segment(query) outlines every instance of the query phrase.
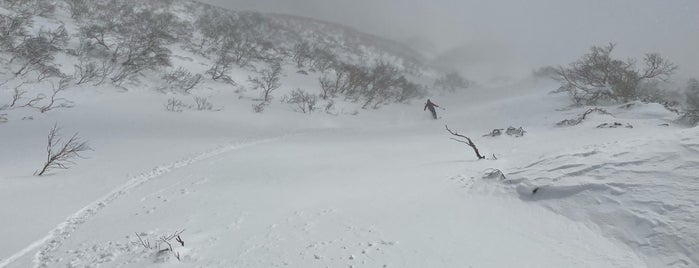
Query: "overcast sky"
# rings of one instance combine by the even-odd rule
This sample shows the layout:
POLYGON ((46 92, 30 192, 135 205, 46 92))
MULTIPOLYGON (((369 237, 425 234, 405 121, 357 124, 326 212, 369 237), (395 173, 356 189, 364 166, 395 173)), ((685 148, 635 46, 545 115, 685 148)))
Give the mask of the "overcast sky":
POLYGON ((283 13, 315 18, 344 24, 363 31, 401 41, 409 41, 421 48, 428 54, 434 52, 460 51, 469 54, 463 59, 484 62, 497 62, 523 69, 546 64, 566 64, 586 52, 592 44, 618 43, 618 57, 641 57, 644 52, 658 52, 669 57, 684 68, 681 74, 699 76, 699 0, 468 0, 353 0, 349 1, 327 0, 203 0, 207 2, 236 9, 283 13))

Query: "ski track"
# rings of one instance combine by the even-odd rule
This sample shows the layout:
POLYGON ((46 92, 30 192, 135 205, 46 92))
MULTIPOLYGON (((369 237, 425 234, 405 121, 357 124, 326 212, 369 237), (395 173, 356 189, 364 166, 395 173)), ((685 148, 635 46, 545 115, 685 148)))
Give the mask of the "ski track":
POLYGON ((255 146, 260 144, 269 143, 285 139, 295 134, 282 135, 282 136, 256 140, 245 141, 222 146, 212 150, 201 153, 192 157, 156 167, 149 171, 141 174, 134 177, 126 183, 118 187, 108 194, 98 199, 70 216, 44 237, 32 243, 23 249, 12 255, 4 259, 0 259, 0 268, 4 268, 8 266, 33 251, 39 249, 35 255, 33 262, 35 267, 48 267, 49 263, 53 262, 51 253, 58 249, 78 228, 81 225, 96 215, 99 211, 136 188, 153 179, 176 170, 207 159, 229 152, 244 148, 255 146))

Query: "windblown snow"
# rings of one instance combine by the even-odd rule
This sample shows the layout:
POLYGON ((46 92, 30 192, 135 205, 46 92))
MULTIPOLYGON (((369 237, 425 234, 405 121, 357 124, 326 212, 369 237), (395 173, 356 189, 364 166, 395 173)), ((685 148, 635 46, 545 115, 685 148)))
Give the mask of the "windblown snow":
POLYGON ((559 97, 546 94, 545 86, 504 100, 487 98, 459 101, 454 97, 446 98, 439 104, 449 108, 440 120, 434 122, 416 105, 399 105, 354 116, 304 115, 280 109, 261 115, 251 113, 235 99, 221 112, 168 113, 159 106, 147 104, 168 97, 155 93, 76 93, 94 95, 90 102, 51 117, 2 124, 1 132, 13 142, 2 144, 13 154, 3 152, 2 204, 3 226, 2 267, 152 267, 279 267, 576 267, 691 267, 697 264, 697 218, 696 180, 699 143, 695 130, 663 125, 672 115, 659 106, 639 104, 630 109, 614 110, 616 117, 597 116, 579 126, 557 127, 555 123, 582 111, 555 111, 559 97), (27 177, 41 157, 43 128, 57 119, 89 138, 95 150, 72 169, 44 177, 27 177), (138 243, 138 235, 153 242, 161 236, 181 230, 186 245, 174 248, 181 260, 167 253, 153 253, 138 243), (447 123, 473 137, 482 150, 499 159, 477 161, 462 144, 451 142, 442 125, 447 123), (516 123, 528 129, 524 137, 479 137, 490 129, 516 123), (611 121, 621 121, 635 128, 598 129, 594 126, 611 121), (492 167, 503 171, 505 178, 483 178, 492 167))
MULTIPOLYGON (((14 110, 0 126, 0 268, 21 267, 601 267, 699 267, 699 129, 672 124, 677 115, 656 104, 634 102, 627 105, 603 107, 611 114, 592 114, 576 126, 557 126, 558 122, 575 117, 592 107, 571 108, 566 96, 548 93, 557 87, 545 82, 524 81, 513 86, 471 88, 455 94, 432 92, 430 99, 444 108, 433 121, 420 100, 366 110, 356 103, 339 100, 331 110, 305 114, 295 112, 290 105, 276 101, 262 113, 251 112, 258 92, 208 80, 189 94, 157 91, 154 80, 147 77, 127 89, 110 86, 79 86, 64 92, 75 107, 48 113, 14 110), (67 136, 77 131, 94 148, 68 170, 54 170, 47 176, 31 176, 45 159, 46 133, 57 122, 67 136), (214 105, 209 111, 168 111, 163 107, 172 97, 194 106, 193 96, 206 96, 214 105), (487 160, 477 160, 468 146, 452 141, 444 125, 472 138, 487 160), (511 126, 525 130, 524 135, 483 135, 511 126)), ((319 92, 317 75, 299 74, 287 63, 278 96, 300 87, 319 92)), ((209 60, 173 45, 173 68, 184 66, 197 73, 206 72, 209 60)), ((239 68, 230 73, 233 80, 245 82, 251 71, 239 68)), ((16 81, 0 89, 0 101, 6 100, 16 81)), ((9 75, 11 67, 3 66, 3 73, 9 75)))

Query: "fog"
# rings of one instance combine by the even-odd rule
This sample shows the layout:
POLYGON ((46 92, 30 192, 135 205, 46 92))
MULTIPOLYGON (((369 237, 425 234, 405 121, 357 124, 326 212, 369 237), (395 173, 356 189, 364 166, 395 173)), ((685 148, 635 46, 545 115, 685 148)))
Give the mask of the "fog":
POLYGON ((648 52, 659 52, 681 66, 677 76, 699 76, 699 0, 675 0, 671 1, 651 0, 532 0, 528 1, 444 0, 423 1, 419 0, 359 0, 347 1, 313 0, 205 0, 207 2, 235 9, 292 14, 345 24, 362 31, 404 42, 435 61, 439 65, 453 67, 466 73, 481 73, 492 76, 499 72, 508 75, 525 75, 537 66, 566 64, 585 53, 591 45, 613 42, 618 44, 616 55, 621 58, 632 57, 638 58, 648 52))

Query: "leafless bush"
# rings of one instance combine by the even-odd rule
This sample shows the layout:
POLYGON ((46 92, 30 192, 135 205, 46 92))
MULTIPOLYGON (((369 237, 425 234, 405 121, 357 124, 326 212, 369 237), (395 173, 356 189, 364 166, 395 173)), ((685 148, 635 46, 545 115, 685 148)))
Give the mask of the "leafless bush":
POLYGON ((17 38, 23 38, 28 36, 26 29, 31 22, 30 15, 26 14, 19 13, 11 16, 0 14, 0 47, 4 50, 11 50, 15 47, 15 43, 17 38))
POLYGON ((202 74, 193 74, 185 69, 181 67, 174 71, 163 74, 162 78, 165 84, 164 88, 176 89, 183 92, 188 93, 200 83, 202 78, 202 74))
POLYGON ((254 89, 262 89, 261 96, 263 102, 269 102, 271 99, 271 94, 274 90, 278 89, 281 85, 280 81, 282 73, 282 68, 280 62, 274 62, 267 68, 260 71, 258 77, 249 77, 248 79, 254 89))
POLYGON ((317 96, 300 89, 295 89, 286 100, 287 103, 296 105, 297 109, 295 110, 305 113, 310 113, 314 111, 317 100, 317 96))
POLYGON ((165 106, 166 110, 172 112, 182 112, 186 107, 187 109, 187 105, 182 102, 182 101, 177 99, 173 97, 174 98, 170 98, 165 106))
POLYGON ((449 129, 447 125, 445 125, 446 130, 452 135, 458 137, 456 138, 450 138, 453 140, 467 145, 473 150, 476 155, 478 159, 478 160, 485 159, 485 156, 480 155, 480 152, 474 143, 469 137, 462 135, 457 132, 450 129, 449 129))
MULTIPOLYGON (((96 42, 101 48, 102 53, 107 54, 116 69, 110 76, 111 81, 116 84, 120 84, 139 75, 144 71, 157 69, 164 66, 169 66, 171 53, 167 45, 177 40, 177 30, 182 24, 174 15, 166 11, 154 11, 150 9, 136 9, 129 1, 106 1, 104 2, 96 2, 95 15, 100 17, 81 27, 82 38, 96 42)), ((94 45, 92 49, 98 49, 94 45)))
POLYGON ((627 123, 625 126, 624 124, 617 122, 613 122, 615 123, 604 123, 597 126, 596 128, 602 129, 605 128, 619 128, 623 127, 628 128, 633 128, 633 126, 632 125, 627 123))
POLYGON ((48 99, 48 103, 44 105, 39 107, 35 107, 42 113, 43 113, 59 108, 69 108, 73 107, 72 102, 64 98, 57 98, 58 94, 64 91, 69 87, 71 79, 63 79, 59 81, 59 86, 57 87, 51 82, 52 87, 52 91, 51 95, 48 99))
POLYGON ((292 58, 293 60, 296 64, 298 68, 302 68, 305 67, 306 63, 310 61, 313 57, 312 52, 312 47, 309 42, 304 41, 295 45, 293 49, 293 53, 292 58))
POLYGON ((60 132, 61 129, 56 123, 48 134, 47 141, 48 141, 46 149, 47 155, 46 161, 41 169, 35 172, 35 176, 41 176, 45 174, 45 172, 56 169, 66 169, 75 164, 73 159, 82 158, 81 153, 85 151, 92 150, 86 141, 81 140, 77 133, 71 136, 66 142, 62 144, 62 138, 60 132))
POLYGON ((100 68, 96 62, 81 60, 79 63, 74 65, 75 70, 73 76, 77 85, 81 85, 81 84, 94 82, 99 80, 104 69, 100 69, 100 68))
POLYGON ((507 128, 506 133, 507 135, 517 137, 521 137, 525 135, 526 131, 521 127, 517 128, 511 126, 507 128))
POLYGON ((13 90, 12 101, 10 105, 7 107, 15 107, 18 103, 18 101, 28 92, 25 90, 20 89, 25 83, 23 82, 16 86, 13 90))
POLYGON ((14 75, 21 75, 27 73, 32 66, 47 66, 54 58, 54 53, 62 49, 62 47, 68 42, 69 37, 64 27, 60 26, 57 30, 40 30, 36 36, 27 37, 18 45, 11 49, 13 56, 9 63, 11 63, 18 59, 22 59, 23 63, 20 69, 14 75))
POLYGON ((336 64, 337 60, 335 56, 330 49, 326 48, 317 48, 317 47, 313 49, 311 61, 311 65, 316 71, 324 72, 329 69, 336 64))
POLYGON ((504 129, 494 129, 489 133, 482 136, 484 137, 496 137, 501 136, 504 129))
POLYGON ((158 256, 170 252, 178 261, 182 260, 180 254, 173 249, 173 244, 177 243, 184 248, 185 243, 181 236, 184 230, 180 230, 170 234, 163 235, 156 239, 153 245, 148 239, 144 239, 141 235, 145 236, 145 234, 141 234, 135 233, 139 241, 135 243, 144 247, 144 249, 150 250, 154 250, 157 257, 158 256))
POLYGON ((681 102, 684 98, 680 92, 675 90, 670 90, 664 89, 661 87, 666 86, 665 83, 660 83, 656 81, 651 82, 644 82, 639 85, 637 92, 638 98, 641 102, 646 103, 654 103, 662 105, 666 109, 670 111, 679 115, 681 112, 681 102))
POLYGON ((65 76, 56 66, 50 65, 41 65, 36 68, 37 75, 37 81, 40 82, 45 80, 46 79, 56 77, 64 78, 65 76))
POLYGON ((574 126, 579 124, 583 122, 587 117, 589 115, 593 113, 598 113, 600 114, 613 116, 614 115, 601 108, 591 108, 593 109, 589 109, 582 114, 577 117, 578 118, 571 119, 567 119, 557 123, 557 126, 574 126))
POLYGON ((207 98, 203 97, 196 97, 195 95, 194 99, 196 104, 196 106, 195 108, 200 111, 209 111, 213 110, 213 105, 207 98))
POLYGON ((264 101, 258 104, 253 105, 253 111, 256 113, 262 113, 266 108, 269 104, 268 102, 264 102, 264 101))
POLYGON ((26 94, 26 91, 18 89, 21 85, 16 88, 13 95, 12 107, 24 107, 37 109, 40 113, 45 113, 52 110, 62 108, 69 108, 73 107, 73 103, 66 99, 57 96, 69 88, 71 79, 60 79, 58 87, 52 82, 51 83, 52 89, 50 95, 48 95, 41 93, 32 98, 22 105, 18 105, 18 101, 26 94), (47 100, 44 104, 40 104, 43 100, 47 100))
POLYGON ((575 103, 588 105, 596 104, 602 101, 625 102, 638 98, 637 90, 640 82, 651 80, 667 80, 678 67, 657 54, 646 54, 643 61, 645 66, 643 70, 637 71, 634 60, 623 61, 611 58, 611 54, 615 47, 615 43, 603 47, 593 46, 590 53, 586 54, 580 59, 570 64, 568 68, 559 67, 555 79, 561 82, 562 86, 569 94, 575 103))
POLYGON ((321 97, 324 99, 328 99, 326 98, 331 97, 334 95, 338 92, 337 86, 337 82, 341 81, 339 80, 332 80, 327 76, 320 76, 319 81, 321 89, 321 97))
POLYGON ((220 79, 226 81, 233 81, 228 74, 232 69, 235 62, 234 58, 230 55, 228 51, 224 49, 224 50, 219 51, 217 58, 214 63, 212 67, 205 73, 211 75, 211 79, 216 81, 220 79))

